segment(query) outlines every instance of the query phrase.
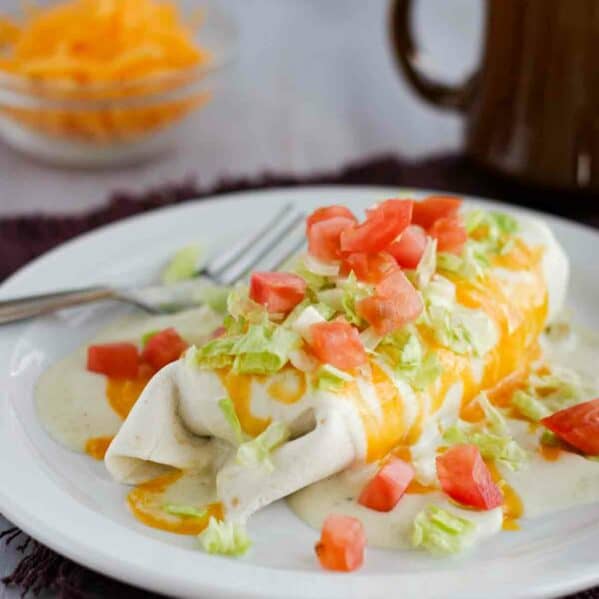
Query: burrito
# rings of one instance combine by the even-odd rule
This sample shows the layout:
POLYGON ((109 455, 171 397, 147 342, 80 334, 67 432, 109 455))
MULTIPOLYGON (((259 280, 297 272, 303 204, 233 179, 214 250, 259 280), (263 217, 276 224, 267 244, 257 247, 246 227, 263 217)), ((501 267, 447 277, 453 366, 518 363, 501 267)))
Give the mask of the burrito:
POLYGON ((391 453, 399 451, 411 461, 420 484, 430 484, 435 478, 434 450, 440 444, 440 428, 481 408, 475 400, 483 390, 492 390, 509 377, 525 372, 539 356, 539 337, 546 324, 560 312, 567 285, 569 262, 548 227, 537 219, 479 210, 465 211, 456 198, 433 197, 421 202, 390 199, 370 209, 363 224, 344 206, 329 206, 315 211, 307 220, 308 251, 294 259, 284 272, 253 272, 249 286, 239 285, 230 292, 223 334, 202 346, 189 348, 181 358, 153 375, 106 452, 105 465, 114 479, 125 484, 141 484, 173 468, 185 471, 210 467, 215 475, 217 497, 226 521, 243 522, 260 508, 357 464, 380 463, 391 453))

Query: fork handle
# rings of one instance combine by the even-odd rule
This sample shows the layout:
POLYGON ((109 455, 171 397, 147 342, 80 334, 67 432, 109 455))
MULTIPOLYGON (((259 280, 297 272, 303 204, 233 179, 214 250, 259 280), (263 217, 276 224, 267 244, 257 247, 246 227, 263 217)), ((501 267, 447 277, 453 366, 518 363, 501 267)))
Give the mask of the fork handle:
POLYGON ((0 301, 0 324, 5 324, 56 311, 65 308, 117 297, 117 291, 109 287, 97 286, 91 287, 23 297, 4 301, 0 301))

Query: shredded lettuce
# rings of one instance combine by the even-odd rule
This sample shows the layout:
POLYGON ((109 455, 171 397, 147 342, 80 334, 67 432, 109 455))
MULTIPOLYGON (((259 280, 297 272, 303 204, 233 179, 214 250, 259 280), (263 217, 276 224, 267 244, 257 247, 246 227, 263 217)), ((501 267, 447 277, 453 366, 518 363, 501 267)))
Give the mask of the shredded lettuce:
POLYGON ((485 423, 473 424, 460 421, 446 429, 443 434, 443 441, 450 445, 467 443, 476 445, 479 449, 483 458, 493 459, 514 471, 522 468, 528 461, 528 454, 510 435, 506 420, 499 410, 491 404, 485 394, 481 393, 476 399, 481 406, 485 414, 485 423))
POLYGON ((359 282, 352 271, 342 284, 343 296, 342 294, 341 306, 348 323, 358 326, 362 326, 366 323, 358 314, 356 310, 356 304, 361 300, 371 295, 373 290, 372 286, 359 282))
POLYGON ((513 407, 514 405, 521 414, 533 422, 538 422, 543 418, 549 415, 550 411, 541 401, 537 399, 531 394, 527 392, 519 390, 514 393, 511 400, 513 407))
POLYGON ((405 380, 418 390, 422 390, 433 384, 442 371, 436 355, 432 352, 425 353, 422 345, 418 336, 410 326, 388 335, 383 339, 379 347, 379 353, 384 356, 397 375, 405 380))
MULTIPOLYGON (((315 293, 322 289, 328 285, 328 280, 327 276, 315 272, 308 267, 305 260, 306 257, 299 257, 292 266, 290 270, 301 277, 305 280, 310 290, 315 293)), ((338 273, 338 266, 337 271, 338 273)))
POLYGON ((170 514, 184 517, 199 518, 205 517, 207 513, 207 509, 200 510, 192 506, 186 505, 170 504, 166 504, 162 507, 164 511, 170 514))
POLYGON ((528 461, 528 454, 510 436, 494 434, 482 428, 474 426, 468 426, 467 423, 460 422, 446 429, 443 434, 443 441, 449 445, 460 444, 473 444, 477 446, 483 458, 489 459, 493 459, 514 471, 520 470, 528 461))
POLYGON ((221 522, 217 521, 214 517, 211 517, 208 526, 199 536, 200 542, 205 551, 211 554, 217 554, 235 556, 243 555, 251 546, 251 542, 243 525, 231 521, 221 522))
POLYGON ((232 366, 234 358, 232 354, 233 349, 239 337, 218 337, 210 341, 195 351, 194 355, 196 364, 203 369, 209 369, 213 370, 232 366))
POLYGON ((343 389, 346 383, 352 381, 353 377, 347 373, 329 364, 325 364, 320 366, 316 373, 315 385, 317 389, 325 391, 337 392, 343 389))
POLYGON ((240 284, 234 287, 229 293, 227 299, 227 311, 230 316, 237 320, 242 318, 251 323, 263 323, 268 320, 268 314, 264 306, 252 300, 249 296, 247 286, 240 284))
POLYGON ((532 374, 529 378, 525 389, 516 391, 511 398, 512 405, 523 415, 532 421, 537 422, 552 413, 568 407, 585 400, 592 391, 579 374, 571 369, 554 367, 549 374, 532 374))
POLYGON ((312 255, 308 253, 303 258, 303 264, 306 270, 310 272, 311 274, 323 277, 336 277, 339 273, 340 266, 339 263, 333 262, 324 262, 316 258, 312 255))
POLYGON ((265 375, 272 374, 280 370, 287 362, 289 358, 289 353, 300 346, 301 338, 296 332, 281 326, 270 327, 266 325, 250 325, 246 334, 237 340, 232 350, 235 357, 233 364, 233 371, 238 374, 256 374, 265 375))
POLYGON ((472 280, 481 278, 484 274, 487 268, 491 265, 488 254, 478 241, 470 240, 465 245, 461 255, 440 252, 437 256, 437 265, 440 271, 444 271, 453 273, 465 279, 472 280))
POLYGON ((487 254, 502 254, 508 252, 513 240, 512 236, 517 232, 519 228, 517 220, 513 217, 507 214, 490 211, 475 210, 466 214, 465 218, 465 222, 467 233, 476 237, 478 242, 487 254))
MULTIPOLYGON (((326 320, 315 306, 309 305, 304 307, 300 314, 296 315, 290 326, 295 332, 303 337, 306 341, 311 342, 311 326, 315 324, 325 322, 326 320)), ((289 326, 289 324, 286 320, 285 326, 289 326)))
POLYGON ((153 337, 160 331, 158 330, 150 330, 143 334, 141 338, 141 343, 142 347, 145 347, 152 337, 153 337))
POLYGON ((556 447, 561 445, 561 441, 557 435, 551 431, 547 430, 544 430, 540 437, 539 441, 543 445, 551 447, 556 447))
POLYGON ((506 420, 502 413, 490 402, 486 393, 482 392, 475 399, 479 404, 483 410, 488 427, 491 432, 498 435, 508 435, 509 431, 506 420))
POLYGON ((459 354, 467 354, 471 353, 475 356, 484 356, 497 342, 498 335, 495 325, 486 313, 465 308, 457 304, 452 311, 437 305, 430 305, 427 311, 428 320, 438 342, 445 347, 459 354))
POLYGON ((219 314, 225 314, 227 311, 227 303, 229 294, 231 290, 230 287, 215 285, 206 285, 198 290, 197 297, 199 301, 207 305, 219 314))
POLYGON ((449 309, 455 307, 456 297, 456 292, 454 283, 440 275, 435 275, 431 280, 427 286, 423 289, 422 294, 424 302, 427 307, 433 306, 446 308, 449 309))
POLYGON ((428 237, 424 252, 420 260, 414 273, 411 278, 413 283, 417 289, 424 289, 431 281, 437 269, 437 240, 432 238, 428 237))
POLYGON ((229 397, 225 397, 218 401, 218 404, 223 414, 233 433, 233 436, 238 445, 245 442, 245 435, 242 429, 233 401, 229 397))
POLYGON ((429 505, 415 517, 413 525, 412 544, 416 548, 420 547, 427 550, 434 555, 446 555, 457 554, 469 546, 473 540, 473 535, 476 530, 476 523, 434 505, 429 505))
POLYGON ((198 269, 202 254, 202 250, 200 246, 194 244, 184 247, 177 251, 162 273, 161 279, 164 284, 170 284, 184 280, 193 278, 198 269))
POLYGON ((316 296, 319 303, 319 305, 326 305, 334 312, 343 312, 343 289, 338 287, 327 289, 318 292, 316 296))
POLYGON ((369 327, 360 332, 360 338, 364 347, 367 352, 373 353, 377 348, 380 343, 384 337, 376 332, 373 327, 369 327))
POLYGON ((255 438, 242 444, 238 448, 236 458, 239 463, 245 466, 252 467, 262 466, 271 471, 275 469, 270 458, 270 453, 289 439, 290 435, 289 427, 281 422, 271 422, 267 428, 255 438))

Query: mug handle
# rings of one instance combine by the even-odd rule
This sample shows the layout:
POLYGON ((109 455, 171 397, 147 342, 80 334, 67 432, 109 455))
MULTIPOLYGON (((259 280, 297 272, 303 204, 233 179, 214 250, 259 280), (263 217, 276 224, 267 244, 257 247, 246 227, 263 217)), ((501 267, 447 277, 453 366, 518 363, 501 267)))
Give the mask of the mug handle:
POLYGON ((436 81, 426 70, 423 66, 422 55, 417 47, 412 34, 411 19, 413 0, 394 0, 391 5, 390 20, 390 34, 396 60, 408 80, 423 99, 438 107, 463 112, 468 108, 473 98, 478 74, 478 70, 467 77, 463 83, 453 86, 436 81))

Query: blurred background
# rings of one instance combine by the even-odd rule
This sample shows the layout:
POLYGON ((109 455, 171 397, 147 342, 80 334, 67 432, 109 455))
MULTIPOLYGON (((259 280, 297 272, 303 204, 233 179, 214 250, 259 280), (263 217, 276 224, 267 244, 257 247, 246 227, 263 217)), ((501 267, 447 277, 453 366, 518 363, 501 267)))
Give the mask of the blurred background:
MULTIPOLYGON (((115 189, 138 190, 193 175, 203 187, 229 176, 257 176, 267 172, 303 174, 337 169, 349 162, 386 153, 417 159, 460 148, 463 124, 458 114, 434 109, 420 100, 400 75, 392 55, 388 31, 389 2, 385 0, 252 0, 248 2, 222 0, 208 5, 206 19, 197 36, 198 44, 214 38, 215 28, 222 28, 222 20, 210 20, 214 9, 224 13, 238 32, 232 35, 233 57, 214 76, 214 95, 208 103, 186 118, 157 157, 129 166, 127 157, 115 156, 114 163, 99 169, 72 165, 78 162, 51 133, 49 140, 35 140, 26 147, 29 156, 0 141, 0 214, 26 213, 41 210, 48 212, 81 212, 105 202, 108 194, 115 189), (64 161, 61 152, 69 156, 61 167, 47 164, 64 161), (42 151, 43 159, 29 157, 42 151)), ((460 82, 479 62, 484 6, 480 0, 423 0, 415 3, 413 21, 416 35, 441 81, 460 82)), ((11 0, 0 0, 0 12, 10 13, 20 4, 11 0)), ((0 99, 12 103, 3 90, 0 99)))

